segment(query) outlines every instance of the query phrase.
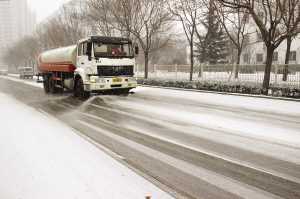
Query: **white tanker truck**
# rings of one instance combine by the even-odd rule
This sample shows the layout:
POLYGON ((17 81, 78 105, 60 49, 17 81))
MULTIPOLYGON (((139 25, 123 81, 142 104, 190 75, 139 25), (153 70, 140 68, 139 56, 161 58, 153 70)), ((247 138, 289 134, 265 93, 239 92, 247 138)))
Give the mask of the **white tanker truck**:
POLYGON ((131 40, 125 38, 113 37, 91 36, 78 42, 77 45, 50 50, 43 53, 39 56, 39 62, 38 67, 39 73, 43 78, 44 89, 46 93, 55 93, 59 91, 69 90, 73 91, 76 97, 84 98, 89 97, 90 93, 99 93, 107 91, 110 91, 118 93, 128 93, 130 89, 134 88, 138 85, 134 77, 135 55, 138 55, 138 47, 133 48, 131 40))

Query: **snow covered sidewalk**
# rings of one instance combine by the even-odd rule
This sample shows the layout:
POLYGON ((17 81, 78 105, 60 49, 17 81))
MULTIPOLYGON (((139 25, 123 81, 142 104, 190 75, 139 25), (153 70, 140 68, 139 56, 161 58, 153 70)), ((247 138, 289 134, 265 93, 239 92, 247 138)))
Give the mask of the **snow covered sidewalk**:
POLYGON ((172 197, 109 156, 87 141, 83 139, 69 128, 55 119, 38 112, 7 96, 0 93, 0 109, 1 111, 0 122, 0 198, 11 199, 54 199, 52 198, 73 199, 142 199, 146 196, 151 195, 153 199, 166 199, 172 197))

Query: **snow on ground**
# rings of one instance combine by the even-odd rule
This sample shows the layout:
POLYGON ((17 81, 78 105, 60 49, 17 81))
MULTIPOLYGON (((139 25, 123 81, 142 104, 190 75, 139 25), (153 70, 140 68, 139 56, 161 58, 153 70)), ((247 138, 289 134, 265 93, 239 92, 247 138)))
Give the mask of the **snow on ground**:
POLYGON ((29 85, 40 88, 43 88, 43 84, 42 83, 38 83, 36 82, 36 78, 35 76, 33 80, 19 79, 19 76, 15 74, 10 74, 7 76, 0 76, 0 78, 11 80, 17 82, 23 83, 29 85))
MULTIPOLYGON (((211 141, 228 145, 269 156, 274 158, 299 164, 300 163, 299 138, 299 125, 296 127, 289 127, 285 129, 279 125, 273 125, 268 122, 267 123, 248 120, 238 119, 229 116, 221 111, 212 114, 211 111, 204 110, 196 114, 190 112, 189 108, 185 108, 179 105, 171 106, 152 103, 147 105, 140 101, 130 102, 105 99, 105 103, 111 106, 120 105, 126 109, 122 111, 114 109, 101 107, 99 108, 106 110, 113 111, 122 115, 127 115, 137 119, 157 124, 168 129, 181 132, 183 137, 191 135, 207 139, 211 141), (244 122, 249 123, 249 127, 243 126, 244 122), (238 127, 232 128, 231 124, 238 127)), ((119 124, 132 130, 154 137, 194 148, 198 148, 203 151, 202 147, 198 145, 177 137, 166 135, 161 131, 149 130, 149 126, 144 126, 143 123, 125 120, 119 124)), ((100 106, 94 105, 95 109, 100 106)))
POLYGON ((270 113, 274 113, 291 115, 300 117, 300 109, 299 102, 294 102, 281 100, 271 99, 256 98, 244 96, 226 95, 212 93, 202 92, 186 91, 165 89, 145 87, 139 87, 134 90, 138 93, 141 92, 147 95, 154 95, 162 97, 170 97, 179 99, 184 100, 190 100, 199 103, 213 105, 217 106, 217 105, 230 107, 237 108, 241 108, 250 110, 255 111, 262 111, 270 113))
POLYGON ((105 103, 120 106, 132 111, 139 113, 146 117, 161 121, 160 124, 174 130, 179 129, 185 133, 201 137, 217 142, 223 143, 268 155, 285 160, 299 163, 300 158, 299 154, 300 142, 300 111, 299 102, 286 101, 278 100, 226 95, 188 91, 180 91, 167 89, 140 87, 135 90, 136 94, 129 100, 106 100, 105 103), (151 99, 154 95, 156 100, 162 99, 162 102, 145 100, 142 98, 148 96, 151 99), (252 143, 256 143, 259 141, 265 141, 258 147, 253 147, 252 143), (265 144, 272 145, 277 144, 269 148, 265 144), (134 96, 141 96, 135 100, 134 96), (287 157, 286 154, 295 154, 287 157), (289 153, 276 153, 279 151, 289 153))
MULTIPOLYGON (((184 91, 158 88, 144 87, 139 87, 133 90, 137 93, 131 97, 135 100, 124 101, 123 99, 119 99, 113 102, 136 111, 151 115, 164 121, 168 120, 173 123, 177 121, 181 121, 191 125, 191 128, 207 128, 217 132, 227 132, 226 138, 230 135, 231 139, 217 139, 220 135, 213 139, 215 141, 219 140, 223 144, 226 140, 236 147, 242 145, 244 148, 248 146, 242 143, 232 142, 232 135, 253 138, 300 148, 300 133, 298 124, 300 120, 300 107, 298 102, 250 97, 245 96, 225 95, 210 93, 206 93, 190 91, 184 91), (136 101, 135 95, 144 95, 157 98, 167 98, 172 99, 177 102, 183 100, 194 103, 196 107, 189 108, 184 105, 180 106, 178 103, 172 104, 167 104, 159 103, 154 104, 147 101, 136 101), (256 114, 256 112, 262 114, 273 115, 275 119, 266 119, 261 115, 256 120, 236 116, 229 111, 233 111, 237 110, 241 114, 245 113, 256 114), (278 124, 277 119, 290 120, 293 124, 282 122, 278 124), (217 111, 212 111, 203 107, 207 106, 216 107, 217 111), (218 105, 221 108, 225 107, 227 111, 218 110, 218 105), (261 116, 262 120, 260 121, 261 116)), ((13 77, 6 77, 12 80, 28 84, 35 86, 42 87, 42 85, 35 82, 17 79, 13 77)), ((213 134, 198 133, 201 131, 189 129, 188 132, 193 132, 194 135, 207 137, 213 134)), ((113 103, 110 99, 107 103, 113 103)))
POLYGON ((138 175, 103 152, 93 145, 83 139, 72 130, 55 119, 36 111, 5 95, 0 93, 0 108, 1 112, 0 119, 1 122, 0 129, 0 198, 11 199, 51 199, 55 198, 72 199, 78 198, 91 199, 137 198, 141 199, 148 195, 159 199, 171 197, 138 175))
MULTIPOLYGON (((249 137, 266 140, 293 146, 296 147, 300 147, 300 136, 299 129, 294 127, 284 126, 278 126, 275 124, 250 120, 246 120, 242 118, 231 117, 227 117, 222 114, 218 113, 213 113, 210 111, 206 111, 194 113, 186 110, 182 107, 172 108, 160 105, 155 105, 155 106, 146 104, 127 101, 119 101, 118 104, 129 109, 133 109, 147 113, 155 118, 159 118, 173 122, 180 121, 190 125, 200 126, 200 127, 217 131, 223 131, 241 136, 249 137)), ((196 135, 200 133, 195 132, 196 135)))

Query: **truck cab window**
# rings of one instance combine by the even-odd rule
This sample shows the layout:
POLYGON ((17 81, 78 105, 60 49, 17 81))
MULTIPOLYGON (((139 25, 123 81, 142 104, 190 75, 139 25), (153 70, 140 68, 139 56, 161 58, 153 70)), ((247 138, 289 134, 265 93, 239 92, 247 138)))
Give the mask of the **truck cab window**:
POLYGON ((94 49, 95 57, 131 57, 135 56, 133 54, 132 47, 131 43, 127 43, 111 44, 102 43, 98 42, 100 43, 94 43, 94 49))
POLYGON ((81 45, 84 45, 82 46, 83 50, 83 55, 87 55, 87 42, 85 42, 81 45))
POLYGON ((108 52, 108 46, 106 45, 102 45, 101 43, 97 43, 96 45, 95 43, 95 49, 96 49, 98 53, 104 53, 104 54, 108 52))
POLYGON ((82 56, 82 44, 79 44, 78 47, 78 56, 82 56))

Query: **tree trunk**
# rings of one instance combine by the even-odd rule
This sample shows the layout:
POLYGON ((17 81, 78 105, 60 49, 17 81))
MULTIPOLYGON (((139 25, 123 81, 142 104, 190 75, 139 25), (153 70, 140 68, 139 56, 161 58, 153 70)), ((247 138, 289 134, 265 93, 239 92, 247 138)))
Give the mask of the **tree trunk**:
POLYGON ((193 81, 193 77, 194 65, 194 54, 193 50, 194 52, 193 47, 193 42, 191 42, 190 45, 190 62, 191 66, 190 71, 190 81, 193 81))
POLYGON ((285 60, 285 64, 283 72, 283 81, 287 81, 288 73, 288 66, 289 62, 290 52, 291 47, 292 39, 293 38, 289 37, 287 39, 287 46, 285 60))
POLYGON ((274 48, 271 46, 267 47, 267 54, 265 68, 264 79, 263 84, 264 94, 268 95, 268 91, 270 84, 270 77, 272 64, 273 58, 274 48))
POLYGON ((144 52, 144 56, 145 62, 144 63, 145 67, 144 76, 145 79, 148 79, 148 70, 149 56, 149 52, 145 51, 147 52, 144 52))
POLYGON ((240 60, 241 54, 241 50, 238 50, 237 61, 235 71, 235 79, 238 79, 239 75, 239 70, 240 60))
POLYGON ((202 78, 203 74, 203 70, 202 69, 203 65, 204 64, 200 63, 198 77, 201 78, 202 78))

